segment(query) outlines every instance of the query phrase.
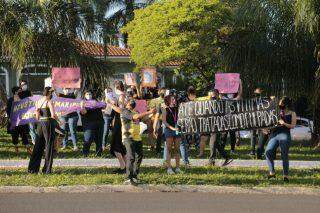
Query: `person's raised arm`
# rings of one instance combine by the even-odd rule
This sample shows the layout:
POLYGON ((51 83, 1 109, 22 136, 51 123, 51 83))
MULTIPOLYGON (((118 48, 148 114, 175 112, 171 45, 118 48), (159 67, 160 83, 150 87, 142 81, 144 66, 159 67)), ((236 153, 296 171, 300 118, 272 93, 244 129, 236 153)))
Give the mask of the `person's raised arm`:
POLYGON ((146 116, 154 113, 155 111, 154 107, 153 109, 150 110, 146 112, 134 115, 133 118, 133 119, 137 120, 135 119, 140 119, 146 116))
POLYGON ((116 111, 118 113, 122 113, 123 110, 119 107, 113 104, 113 102, 112 104, 110 100, 106 100, 108 101, 106 103, 110 105, 114 111, 116 111))
POLYGON ((235 100, 240 100, 242 98, 243 92, 242 82, 240 79, 239 89, 237 97, 236 96, 235 100))

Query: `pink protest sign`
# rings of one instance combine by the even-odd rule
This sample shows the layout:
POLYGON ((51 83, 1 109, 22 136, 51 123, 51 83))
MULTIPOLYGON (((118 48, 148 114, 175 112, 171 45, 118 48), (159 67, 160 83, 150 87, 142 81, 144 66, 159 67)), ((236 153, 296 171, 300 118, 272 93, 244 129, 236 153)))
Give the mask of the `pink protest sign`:
POLYGON ((136 74, 134 73, 125 73, 124 75, 125 83, 126 85, 131 86, 135 86, 136 84, 136 74))
POLYGON ((81 86, 81 81, 80 68, 76 67, 78 68, 52 68, 52 83, 53 87, 58 88, 80 88, 81 86))
POLYGON ((229 93, 237 93, 239 88, 240 82, 240 74, 238 73, 216 73, 215 76, 215 89, 218 89, 220 93, 226 94, 229 93))
POLYGON ((147 111, 147 101, 145 100, 136 100, 136 106, 135 110, 140 113, 143 113, 147 111))

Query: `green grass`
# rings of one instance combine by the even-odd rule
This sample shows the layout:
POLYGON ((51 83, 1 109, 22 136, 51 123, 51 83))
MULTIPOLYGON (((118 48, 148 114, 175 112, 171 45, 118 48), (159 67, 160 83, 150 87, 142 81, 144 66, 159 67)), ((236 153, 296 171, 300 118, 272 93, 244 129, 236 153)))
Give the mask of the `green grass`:
MULTIPOLYGON (((293 141, 290 150, 290 160, 320 160, 320 152, 313 150, 314 149, 308 145, 311 144, 307 141, 293 141)), ((15 153, 14 148, 11 142, 11 136, 6 133, 4 129, 0 129, 0 159, 28 159, 29 157, 24 147, 20 147, 20 153, 18 154, 15 153)), ((236 155, 233 155, 233 158, 238 159, 251 159, 253 158, 247 154, 250 152, 250 140, 242 140, 240 146, 236 148, 236 155)), ((60 150, 58 154, 57 158, 82 158, 81 152, 73 152, 71 145, 70 141, 66 150, 60 150)), ((148 139, 145 137, 143 137, 144 145, 144 158, 156 158, 155 152, 150 150, 150 146, 146 145, 148 139)), ((190 158, 196 158, 198 151, 192 145, 190 152, 190 158)), ((102 153, 102 158, 113 158, 113 157, 108 150, 107 150, 102 153)), ((78 145, 80 149, 82 148, 83 134, 79 132, 79 140, 78 145)), ((93 144, 91 148, 91 154, 88 158, 95 158, 94 153, 95 145, 93 144)), ((208 158, 209 154, 209 150, 207 145, 204 158, 208 158)), ((227 150, 230 149, 229 145, 226 146, 227 150)))
MULTIPOLYGON (((290 170, 290 183, 284 184, 281 178, 281 171, 277 171, 278 175, 277 179, 268 181, 265 177, 266 171, 258 168, 232 168, 210 167, 204 167, 188 168, 184 174, 174 175, 167 175, 164 168, 150 167, 142 167, 139 177, 143 183, 172 185, 176 184, 197 185, 222 185, 248 187, 259 186, 264 187, 277 185, 278 186, 293 186, 316 187, 320 186, 320 169, 303 169, 305 170, 293 169, 290 170)), ((112 174, 112 169, 108 168, 63 168, 54 168, 54 173, 49 175, 37 174, 27 174, 25 169, 14 169, 9 171, 0 169, 0 186, 23 186, 27 185, 32 186, 53 186, 76 185, 92 185, 115 184, 122 184, 124 180, 124 175, 118 175, 112 174)))

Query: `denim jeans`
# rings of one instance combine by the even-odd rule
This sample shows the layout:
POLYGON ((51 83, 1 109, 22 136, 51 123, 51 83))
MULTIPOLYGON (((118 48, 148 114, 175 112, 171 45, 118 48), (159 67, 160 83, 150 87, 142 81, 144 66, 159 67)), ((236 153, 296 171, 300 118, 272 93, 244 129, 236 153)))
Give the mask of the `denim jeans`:
POLYGON ((86 157, 88 155, 90 151, 90 147, 93 141, 94 142, 96 143, 96 156, 101 156, 102 150, 102 144, 103 134, 104 124, 101 122, 95 122, 97 123, 93 123, 85 124, 83 125, 84 131, 84 136, 83 153, 86 157))
MULTIPOLYGON (((182 138, 181 142, 180 143, 180 151, 181 157, 184 163, 185 164, 189 164, 189 157, 187 141, 186 139, 182 138)), ((164 144, 163 155, 163 159, 166 160, 166 152, 167 154, 166 141, 164 144)))
POLYGON ((111 115, 105 114, 103 115, 104 121, 104 127, 103 134, 102 147, 106 147, 105 146, 107 143, 108 136, 111 129, 111 125, 112 119, 111 115))
POLYGON ((60 119, 63 123, 61 127, 65 132, 66 134, 63 140, 63 146, 64 148, 67 144, 68 138, 68 132, 70 132, 72 142, 74 147, 78 146, 77 145, 77 123, 79 118, 78 115, 72 115, 74 116, 67 115, 66 116, 62 116, 60 119))
POLYGON ((36 128, 36 124, 34 123, 29 123, 29 133, 31 137, 32 142, 35 143, 35 142, 37 135, 36 128))
POLYGON ((234 131, 230 131, 225 133, 224 132, 221 136, 221 139, 223 147, 224 148, 225 148, 227 141, 227 137, 229 133, 230 136, 230 141, 231 151, 235 151, 236 137, 236 132, 234 131))
POLYGON ((276 158, 276 152, 278 147, 280 146, 282 162, 283 162, 283 173, 284 175, 288 175, 289 171, 289 159, 288 155, 291 142, 291 138, 290 133, 279 133, 275 135, 270 136, 272 137, 271 138, 268 143, 266 150, 266 159, 269 169, 269 171, 273 173, 275 172, 274 165, 274 161, 276 158))
POLYGON ((219 133, 214 133, 210 135, 210 153, 209 162, 210 164, 215 163, 216 155, 217 151, 218 151, 221 157, 225 159, 228 159, 229 157, 227 153, 224 148, 224 147, 221 143, 221 137, 220 139, 221 134, 219 133))

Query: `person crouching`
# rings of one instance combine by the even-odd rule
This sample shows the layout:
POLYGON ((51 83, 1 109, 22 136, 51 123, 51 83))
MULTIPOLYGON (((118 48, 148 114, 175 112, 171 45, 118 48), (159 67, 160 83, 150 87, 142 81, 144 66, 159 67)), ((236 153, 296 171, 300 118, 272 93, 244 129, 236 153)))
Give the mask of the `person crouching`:
POLYGON ((140 119, 155 112, 155 109, 140 114, 134 110, 136 106, 136 102, 134 100, 130 100, 126 105, 124 109, 116 106, 109 102, 108 102, 116 112, 120 113, 121 122, 122 126, 122 141, 127 150, 126 157, 126 171, 127 179, 124 184, 136 185, 138 182, 137 176, 138 176, 140 166, 142 161, 143 155, 143 148, 142 139, 140 133, 140 119))

